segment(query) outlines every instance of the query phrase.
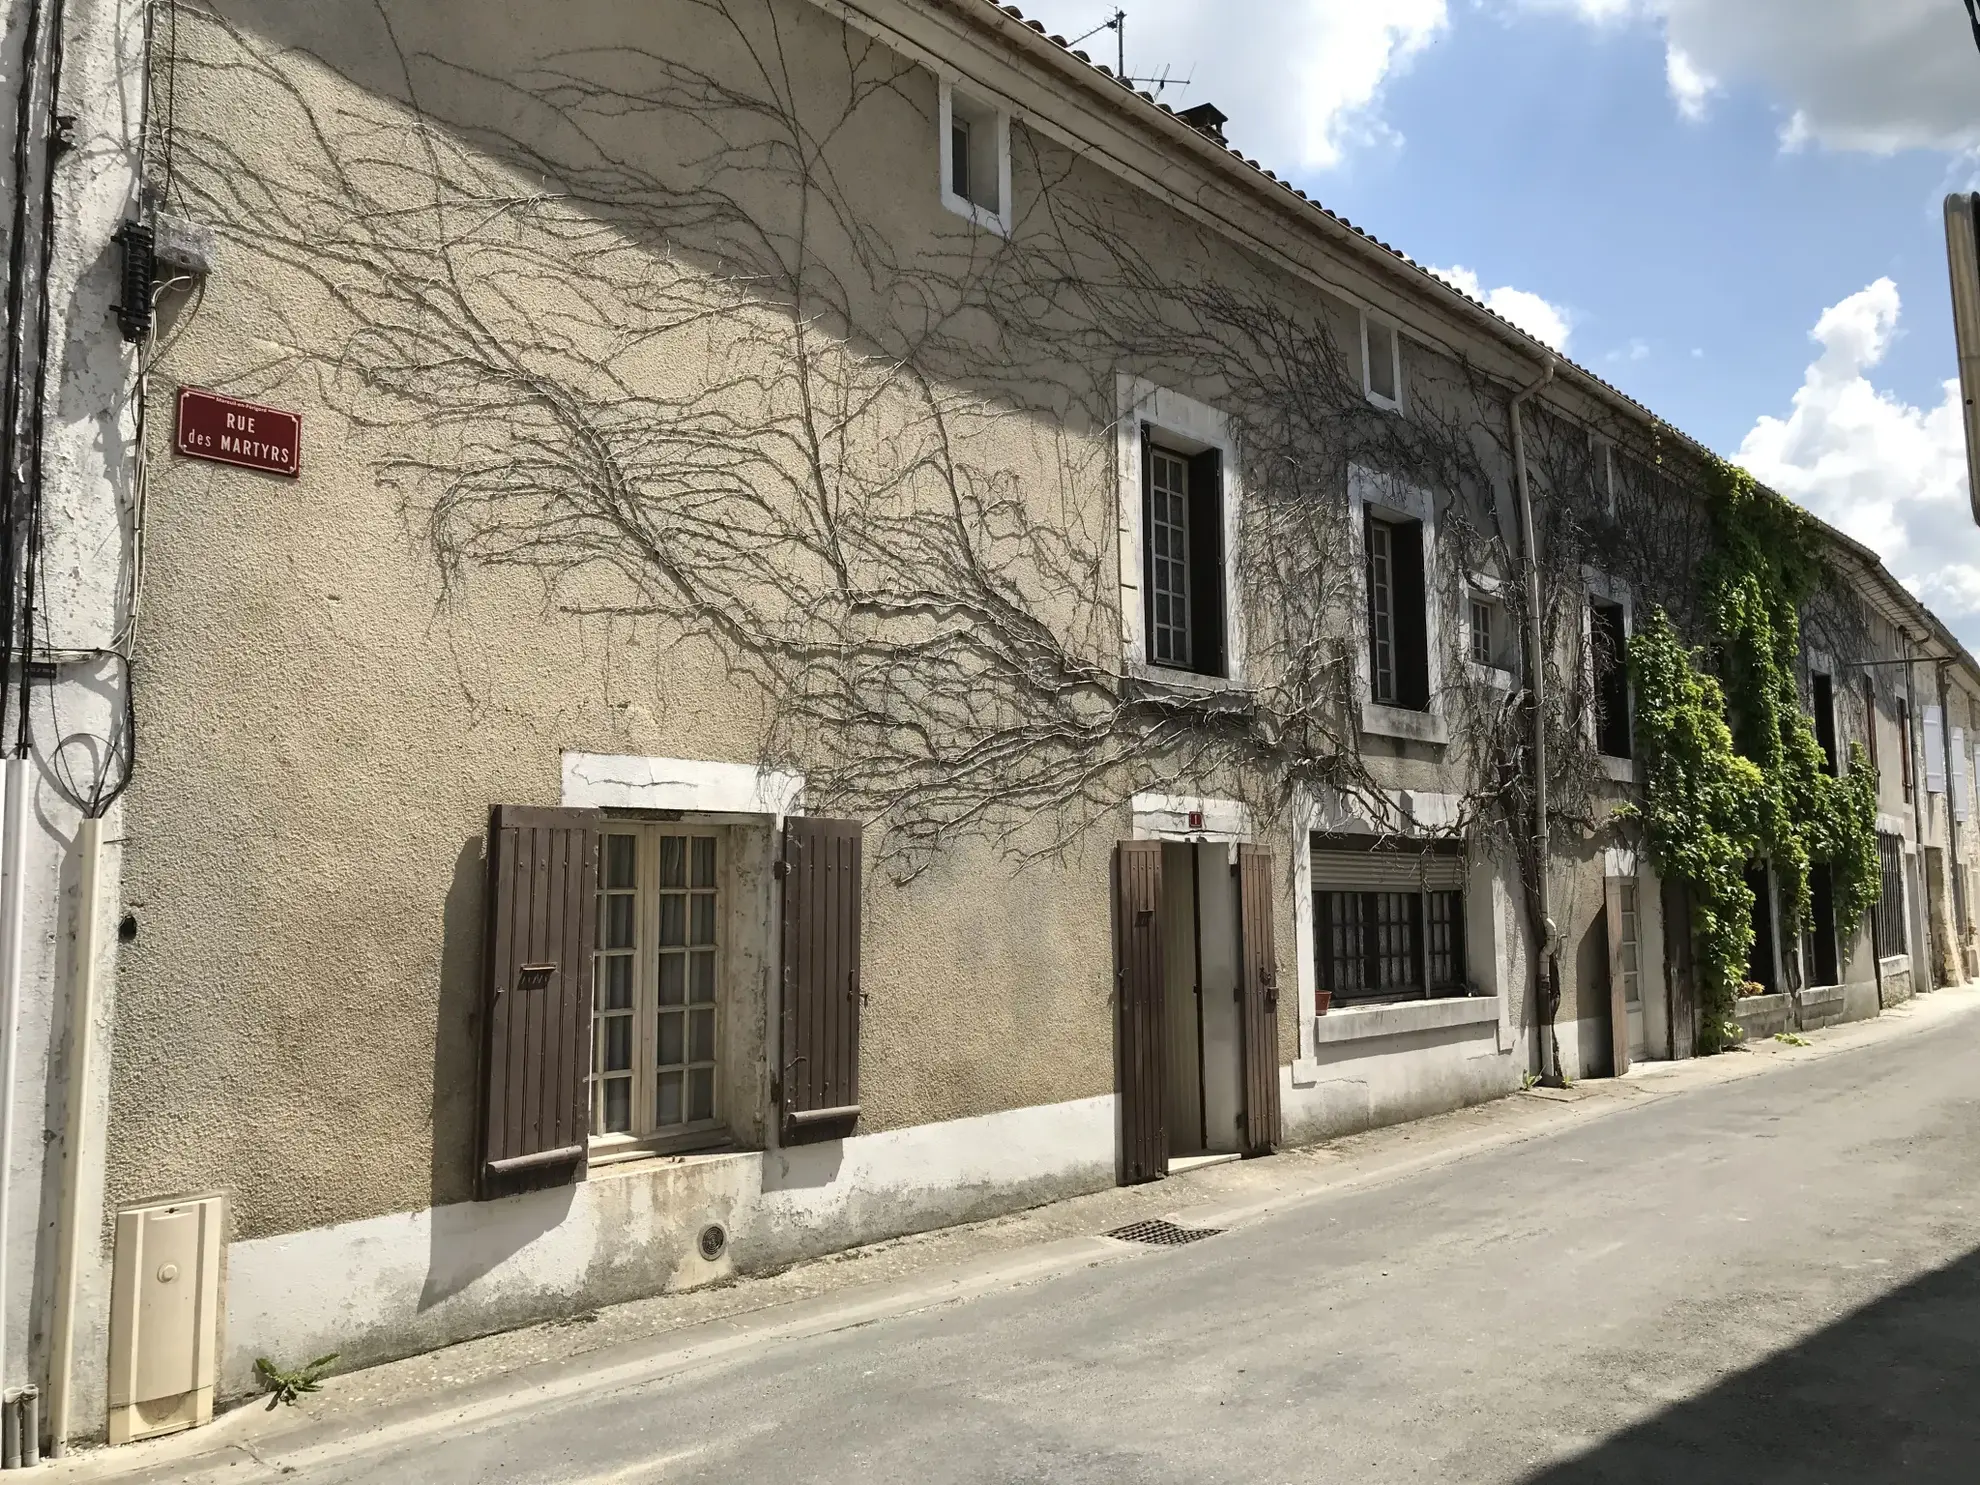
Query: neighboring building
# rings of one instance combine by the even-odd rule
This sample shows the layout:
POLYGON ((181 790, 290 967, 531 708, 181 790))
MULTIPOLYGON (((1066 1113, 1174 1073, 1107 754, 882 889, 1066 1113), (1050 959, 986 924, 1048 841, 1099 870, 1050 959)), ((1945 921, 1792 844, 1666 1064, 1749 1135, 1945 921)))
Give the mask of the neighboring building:
MULTIPOLYGON (((1238 156, 1213 110, 1171 115, 1013 15, 979 0, 573 2, 504 12, 226 0, 151 32, 146 217, 182 254, 160 277, 140 477, 118 399, 100 398, 101 459, 49 506, 50 535, 114 577, 145 557, 134 663, 138 747, 96 913, 119 941, 88 1107, 109 1110, 86 1217, 225 1196, 218 1392, 247 1391, 255 1356, 362 1363, 897 1235, 1499 1097, 1538 1073, 1583 1077, 1690 1052, 1698 1034, 1682 901, 1611 813, 1637 790, 1627 645, 1651 603, 1696 631, 1695 584, 1712 526, 1693 479, 1704 455, 1643 409, 1238 156), (1533 842, 1526 691, 1543 678, 1552 845, 1533 842), (187 454, 182 388, 238 400, 187 454)), ((1970 809, 1980 667, 1860 546, 1833 535, 1830 581, 1804 625, 1805 700, 1838 770, 1859 738, 1881 770, 1887 893, 1873 935, 1821 916, 1792 942, 1763 888, 1752 1030, 1847 1018, 1974 972, 1970 809)), ((74 1431, 133 1404, 115 1335, 109 1227, 84 1247, 74 1431)), ((43 1378, 46 1275, 16 1221, 8 1382, 43 1378)), ((130 381, 96 288, 71 307, 71 341, 130 381)), ((34 1032, 23 1038, 23 1108, 62 1107, 59 1070, 34 1032)), ((28 981, 29 1025, 66 1016, 48 947, 28 981)), ((67 817, 30 872, 55 924, 67 817)), ((102 261, 123 202, 64 229, 102 261)), ((40 1191, 39 1142, 16 1139, 15 1189, 40 1191)))

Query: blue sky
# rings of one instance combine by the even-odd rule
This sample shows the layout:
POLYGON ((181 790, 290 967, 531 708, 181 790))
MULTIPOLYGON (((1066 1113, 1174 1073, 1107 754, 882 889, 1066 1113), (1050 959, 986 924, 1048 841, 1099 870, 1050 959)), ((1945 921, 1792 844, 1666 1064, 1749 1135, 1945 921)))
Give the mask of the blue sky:
MULTIPOLYGON (((1495 304, 1673 422, 1867 543, 1980 650, 1980 536, 1966 510, 1963 442, 1945 384, 1955 373, 1940 201, 1980 176, 1980 57, 1956 0, 1146 0, 1127 0, 1129 70, 1194 75, 1171 104, 1218 103, 1236 144, 1423 264, 1468 271, 1495 304)), ((1107 17, 1107 0, 1033 0, 1024 10, 1070 38, 1107 17)), ((1084 48, 1111 61, 1111 32, 1084 48)))

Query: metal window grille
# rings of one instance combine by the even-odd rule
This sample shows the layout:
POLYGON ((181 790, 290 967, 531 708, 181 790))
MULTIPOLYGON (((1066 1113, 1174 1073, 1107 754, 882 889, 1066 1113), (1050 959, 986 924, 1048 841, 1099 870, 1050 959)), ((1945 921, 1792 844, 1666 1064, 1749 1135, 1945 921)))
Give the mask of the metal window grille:
POLYGON ((1187 460, 1163 450, 1150 450, 1150 488, 1149 499, 1151 587, 1153 602, 1153 657, 1157 664, 1185 667, 1191 663, 1190 568, 1187 460))
POLYGON ((1465 926, 1462 892, 1443 891, 1316 892, 1315 896, 1320 986, 1341 1001, 1418 999, 1461 990, 1466 985, 1465 926))
POLYGON ((1432 993, 1463 986, 1466 976, 1462 893, 1454 891, 1436 891, 1424 894, 1427 944, 1426 953, 1426 969, 1429 989, 1432 993))
POLYGON ((1881 884, 1881 895, 1874 909, 1880 953, 1888 956, 1909 953, 1903 901, 1903 846, 1901 836, 1879 834, 1878 844, 1881 884))
POLYGON ((1488 604, 1474 600, 1470 604, 1470 647, 1472 660, 1481 665, 1489 666, 1493 664, 1492 625, 1492 611, 1488 604))
POLYGON ((1393 543, 1391 528, 1384 522, 1370 520, 1367 530, 1367 588, 1368 592, 1371 696, 1376 703, 1395 704, 1398 692, 1395 643, 1396 624, 1393 543))

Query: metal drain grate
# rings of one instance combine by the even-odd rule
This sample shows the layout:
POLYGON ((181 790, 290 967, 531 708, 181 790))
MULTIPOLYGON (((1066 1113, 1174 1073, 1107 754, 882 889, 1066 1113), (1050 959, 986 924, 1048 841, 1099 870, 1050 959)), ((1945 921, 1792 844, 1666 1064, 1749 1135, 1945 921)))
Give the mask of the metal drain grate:
POLYGON ((1218 1235, 1224 1230, 1217 1229, 1186 1228, 1165 1220, 1140 1221, 1111 1231, 1104 1235, 1122 1241, 1167 1246, 1180 1246, 1218 1235))

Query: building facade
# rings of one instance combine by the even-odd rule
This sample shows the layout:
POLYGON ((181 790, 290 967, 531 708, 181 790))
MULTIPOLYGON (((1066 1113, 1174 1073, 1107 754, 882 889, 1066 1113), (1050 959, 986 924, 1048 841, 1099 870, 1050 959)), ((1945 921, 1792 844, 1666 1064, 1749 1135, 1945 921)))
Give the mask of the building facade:
MULTIPOLYGON (((64 228, 100 252, 126 217, 168 244, 135 360, 83 296, 75 334, 112 368, 96 417, 139 499, 98 470, 49 516, 52 542, 112 531, 101 621, 133 636, 127 675, 141 745, 102 816, 112 845, 85 905, 71 820, 19 872, 50 904, 24 1026, 66 1024, 59 941, 104 924, 105 988, 75 1131, 82 1212, 71 1431, 171 1426, 195 1403, 133 1393, 116 1313, 132 1290, 126 1217, 198 1210, 224 1255, 209 1295, 220 1397, 248 1392, 256 1356, 364 1363, 906 1233, 1492 1099, 1535 1077, 1593 1077, 1692 1052, 1700 1032, 1682 884, 1663 882, 1626 810, 1641 794, 1628 645, 1653 609, 1702 642, 1695 576, 1714 539, 1700 451, 1630 401, 1242 158, 1211 111, 1176 116, 997 6, 917 0, 510 7, 500 21, 411 0, 367 7, 227 0, 176 10, 170 32, 110 27, 149 103, 123 152, 130 198, 64 228)), ((1822 917, 1790 935, 1761 862, 1748 1034, 1858 1017, 1974 972, 1970 820, 1980 667, 1861 547, 1825 532, 1825 584, 1804 615, 1799 680, 1831 771, 1876 766, 1885 900, 1863 925, 1822 917)), ((49 1375, 50 1242, 9 1242, 9 1385, 49 1375)), ((23 1103, 65 1109, 71 1056, 23 1034, 23 1103)))

